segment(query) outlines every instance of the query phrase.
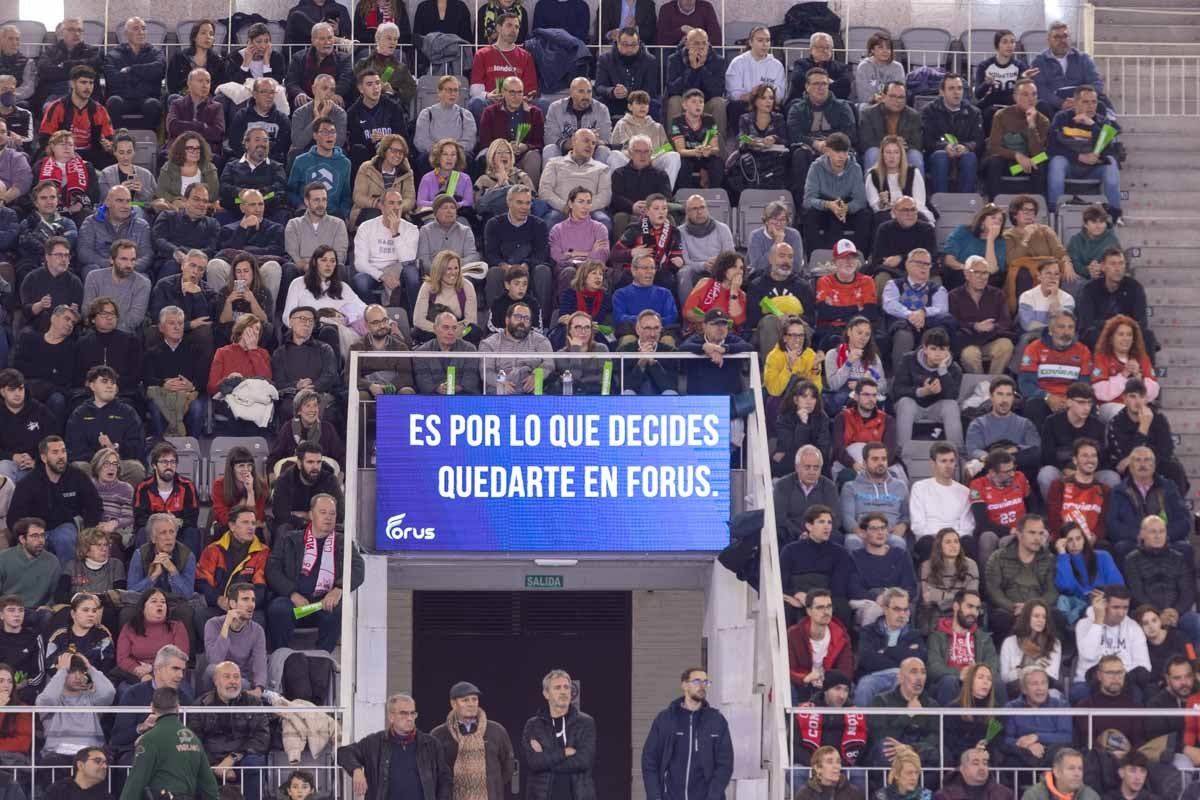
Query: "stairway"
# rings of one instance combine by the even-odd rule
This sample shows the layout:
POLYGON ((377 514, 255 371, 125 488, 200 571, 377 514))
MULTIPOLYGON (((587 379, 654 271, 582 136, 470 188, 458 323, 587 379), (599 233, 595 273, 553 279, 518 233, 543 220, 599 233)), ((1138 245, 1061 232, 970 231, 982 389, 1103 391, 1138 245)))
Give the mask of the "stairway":
POLYGON ((1163 388, 1162 403, 1176 437, 1176 451, 1193 483, 1188 502, 1200 508, 1194 500, 1200 496, 1200 297, 1200 265, 1195 254, 1200 250, 1200 184, 1194 170, 1179 171, 1178 164, 1200 164, 1200 140, 1180 135, 1192 122, 1182 118, 1123 118, 1121 138, 1130 156, 1122 173, 1122 188, 1128 195, 1123 204, 1125 223, 1117 232, 1123 246, 1134 253, 1131 262, 1136 278, 1146 287, 1151 318, 1150 323, 1163 347, 1158 356, 1156 365, 1163 388))
POLYGON ((1153 56, 1200 56, 1200 0, 1092 0, 1095 9, 1095 29, 1093 54, 1097 56, 1114 55, 1153 56))

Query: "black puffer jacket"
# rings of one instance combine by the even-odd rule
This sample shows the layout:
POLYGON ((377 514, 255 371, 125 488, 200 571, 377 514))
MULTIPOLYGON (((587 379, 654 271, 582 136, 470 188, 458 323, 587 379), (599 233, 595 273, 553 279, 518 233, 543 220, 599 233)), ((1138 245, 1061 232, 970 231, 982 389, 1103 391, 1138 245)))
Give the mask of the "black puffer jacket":
POLYGON ((571 782, 571 792, 574 800, 597 800, 592 772, 596 749, 596 731, 594 719, 572 706, 564 718, 566 745, 575 748, 576 753, 568 759, 556 737, 554 720, 550 718, 548 706, 543 706, 525 724, 521 744, 523 758, 528 768, 526 800, 550 800, 554 775, 569 775, 571 782), (529 746, 532 740, 538 741, 542 752, 536 752, 529 746))
MULTIPOLYGON (((219 762, 231 753, 265 756, 269 750, 270 740, 270 715, 259 713, 235 714, 231 713, 213 714, 196 713, 189 715, 189 726, 203 741, 206 752, 211 763, 219 762)), ((261 707, 262 703, 243 691, 232 702, 224 702, 213 689, 195 700, 198 706, 226 707, 261 707)))

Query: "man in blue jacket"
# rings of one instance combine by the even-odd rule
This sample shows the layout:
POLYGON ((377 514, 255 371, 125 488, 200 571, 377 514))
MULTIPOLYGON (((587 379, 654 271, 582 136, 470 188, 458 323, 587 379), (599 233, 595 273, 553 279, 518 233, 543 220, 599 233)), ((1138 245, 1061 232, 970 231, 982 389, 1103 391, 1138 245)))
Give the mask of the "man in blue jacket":
MULTIPOLYGON (((1010 716, 1004 718, 1005 732, 1000 747, 1007 761, 1011 759, 1012 765, 1028 768, 1047 768, 1053 763, 1056 752, 1063 747, 1070 747, 1073 741, 1072 718, 1054 713, 1034 716, 1010 716)), ((1021 696, 1006 703, 1007 708, 1037 708, 1058 709, 1067 707, 1067 701, 1050 694, 1050 679, 1045 669, 1039 666, 1030 666, 1020 672, 1021 696)))
POLYGON ((1033 78, 1038 91, 1038 110, 1051 119, 1059 111, 1074 108, 1074 98, 1064 100, 1056 94, 1060 88, 1084 85, 1091 85, 1102 94, 1104 90, 1104 80, 1091 57, 1071 46, 1067 23, 1059 21, 1050 26, 1047 36, 1048 47, 1034 59, 1031 68, 1038 71, 1033 78), (1065 66, 1059 60, 1065 60, 1065 66))
POLYGON ((855 706, 867 706, 875 696, 894 689, 901 663, 911 656, 925 661, 927 654, 927 646, 924 636, 910 621, 913 603, 907 591, 896 586, 886 590, 878 599, 884 615, 871 626, 861 629, 858 652, 859 658, 856 674, 857 680, 853 697, 855 706))
POLYGON ((702 357, 686 361, 688 393, 694 395, 735 395, 743 389, 742 374, 743 360, 725 360, 726 355, 751 352, 753 348, 749 342, 736 335, 729 333, 730 317, 723 309, 713 308, 706 312, 703 321, 703 332, 688 337, 680 346, 680 351, 702 357))
POLYGON ((1111 147, 1111 141, 1098 155, 1094 152, 1104 126, 1111 123, 1098 114, 1099 98, 1096 88, 1090 85, 1080 85, 1075 90, 1073 107, 1060 110, 1052 120, 1047 150, 1050 157, 1047 173, 1047 199, 1050 210, 1055 210, 1060 197, 1065 192, 1065 179, 1100 179, 1110 213, 1114 219, 1119 219, 1121 214, 1120 174, 1117 159, 1108 154, 1111 147))
POLYGON ((1153 515, 1162 517, 1167 525, 1168 540, 1173 547, 1183 552, 1189 561, 1192 557, 1192 548, 1188 541, 1191 530, 1191 516, 1175 482, 1156 473, 1156 454, 1149 446, 1137 446, 1129 454, 1128 474, 1109 496, 1105 522, 1106 537, 1112 544, 1118 566, 1122 565, 1125 557, 1137 548, 1142 521, 1145 517, 1153 515))
POLYGON ((132 17, 125 22, 124 29, 125 42, 107 53, 103 69, 108 95, 106 106, 114 126, 156 130, 160 124, 162 107, 160 96, 162 82, 165 72, 165 61, 162 51, 147 42, 147 25, 140 17, 132 17))
POLYGON ((681 676, 682 695, 657 715, 643 746, 641 767, 647 800, 721 800, 732 777, 734 755, 727 722, 721 713, 709 705, 706 699, 707 689, 712 683, 705 669, 694 667, 685 670, 681 676))

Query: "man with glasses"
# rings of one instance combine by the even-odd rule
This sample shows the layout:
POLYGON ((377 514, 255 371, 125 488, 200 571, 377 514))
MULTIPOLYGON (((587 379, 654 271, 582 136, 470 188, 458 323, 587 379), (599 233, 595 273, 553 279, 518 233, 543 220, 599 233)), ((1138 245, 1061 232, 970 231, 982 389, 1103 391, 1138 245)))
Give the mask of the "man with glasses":
MULTIPOLYGON (((283 162, 272 157, 269 133, 265 128, 256 126, 246 128, 242 136, 243 144, 241 156, 227 162, 221 173, 219 187, 222 209, 217 218, 227 226, 251 215, 261 221, 265 212, 270 221, 279 228, 279 242, 273 250, 263 251, 259 243, 250 243, 246 249, 257 247, 256 255, 281 255, 283 228, 293 215, 287 197, 287 177, 283 162), (258 191, 259 195, 257 214, 253 214, 246 208, 241 194, 248 190, 258 191)), ((222 242, 221 247, 244 248, 222 242)))
POLYGON ((499 101, 487 105, 478 115, 479 158, 485 159, 491 143, 498 139, 506 139, 512 147, 515 165, 527 174, 535 187, 539 185, 543 164, 543 151, 545 135, 545 118, 541 109, 527 100, 525 92, 525 84, 520 77, 510 76, 503 79, 498 93, 499 101), (519 135, 519 130, 524 125, 528 126, 524 135, 519 135))
POLYGON ((272 78, 264 77, 255 81, 253 85, 252 101, 234 112, 232 119, 227 128, 226 156, 231 161, 241 157, 245 151, 245 135, 248 130, 261 129, 268 135, 270 160, 284 165, 291 143, 291 124, 287 116, 276 105, 277 84, 272 78))
POLYGON ((331 393, 338 382, 337 357, 330 345, 314 337, 314 330, 317 324, 317 310, 308 306, 299 306, 292 310, 288 320, 288 330, 283 340, 271 357, 273 382, 281 397, 279 412, 281 419, 290 419, 293 415, 293 401, 298 391, 310 389, 324 395, 331 393))
POLYGON ((104 789, 108 776, 108 760, 103 747, 85 747, 74 756, 74 774, 59 780, 48 787, 44 796, 48 800, 75 800, 79 798, 90 798, 94 800, 107 800, 113 796, 104 789))
POLYGON ((81 18, 73 17, 64 20, 61 25, 61 37, 50 46, 42 51, 36 62, 37 87, 31 107, 36 110, 42 109, 47 100, 64 96, 69 92, 68 77, 75 66, 87 66, 98 75, 102 70, 103 57, 99 48, 84 42, 84 24, 81 18))
POLYGON ((115 124, 120 127, 157 130, 161 117, 160 89, 166 70, 165 58, 161 49, 148 43, 147 24, 140 17, 130 17, 124 24, 123 34, 126 42, 107 51, 103 72, 108 96, 106 107, 115 124))
POLYGON ((985 473, 976 478, 969 484, 971 508, 975 522, 976 537, 988 532, 1000 539, 1009 536, 1016 521, 1026 514, 1026 500, 1030 495, 1030 486, 1024 473, 1017 470, 1014 456, 1005 449, 997 448, 989 453, 984 462, 985 473))
POLYGON ((721 712, 709 705, 706 693, 713 683, 704 668, 695 667, 684 670, 681 676, 681 695, 657 715, 643 745, 641 765, 647 800, 662 800, 666 798, 723 797, 732 777, 734 758, 732 742, 727 722, 721 712))
POLYGON ((532 318, 530 306, 526 302, 519 301, 510 305, 505 320, 505 329, 482 340, 478 352, 496 354, 496 357, 481 359, 482 390, 486 394, 533 394, 536 386, 535 369, 542 369, 543 381, 549 381, 555 370, 555 362, 540 355, 551 353, 553 349, 547 338, 531 328, 532 318))
MULTIPOLYGON (((217 219, 208 215, 210 199, 209 190, 203 182, 190 184, 184 191, 184 204, 182 210, 161 212, 154 221, 153 233, 157 262, 154 276, 156 280, 179 274, 190 250, 197 249, 202 251, 209 257, 215 255, 220 238, 221 224, 217 219)), ((191 141, 187 147, 199 147, 199 142, 191 141)))
MULTIPOLYGON (((647 198, 656 194, 671 198, 673 185, 681 164, 678 153, 670 152, 654 156, 653 143, 649 136, 639 134, 631 137, 627 143, 625 153, 615 153, 609 158, 613 160, 611 209, 613 213, 614 229, 624 232, 632 220, 641 218, 647 212, 647 198), (629 163, 623 163, 627 154, 629 163)), ((701 261, 697 261, 701 268, 708 259, 725 249, 733 249, 733 241, 726 225, 718 221, 713 225, 708 224, 707 205, 702 220, 696 221, 691 230, 696 237, 706 237, 710 234, 721 234, 721 227, 728 236, 728 247, 716 247, 722 235, 711 236, 711 247, 697 248, 712 253, 701 261)), ((689 207, 695 207, 693 202, 698 196, 694 195, 689 200, 689 207)), ((698 202, 704 203, 702 196, 698 202)))
POLYGON ((46 528, 43 520, 29 517, 18 520, 12 529, 13 545, 0 553, 0 594, 20 596, 24 608, 33 619, 35 625, 48 623, 51 611, 49 607, 62 572, 59 560, 50 552, 46 550, 46 528))
POLYGON ((1060 308, 1049 315, 1049 321, 1041 337, 1029 344, 1022 353, 1018 385, 1020 393, 1025 399, 1025 415, 1039 427, 1050 415, 1065 410, 1068 405, 1067 389, 1075 382, 1086 381, 1091 372, 1092 356, 1088 348, 1076 338, 1076 317, 1070 309, 1060 308))
POLYGON ((931 265, 936 260, 939 250, 935 231, 932 224, 921 216, 921 209, 916 200, 908 196, 901 196, 894 201, 891 208, 891 219, 880 224, 875 233, 870 260, 863 273, 875 276, 877 296, 886 297, 887 281, 905 275, 908 255, 913 251, 924 250, 931 265))
POLYGON ((68 240, 61 236, 52 236, 44 243, 45 264, 28 274, 20 283, 20 298, 25 327, 44 334, 50 325, 51 311, 58 306, 68 306, 78 313, 83 300, 83 283, 70 269, 71 259, 71 247, 68 240))
MULTIPOLYGON (((593 89, 597 98, 608 107, 612 119, 619 119, 627 112, 629 95, 635 91, 644 91, 650 96, 650 116, 656 119, 660 116, 662 87, 658 61, 642 45, 638 27, 621 27, 616 33, 615 46, 600 56, 597 62, 596 80, 593 89)), ((621 2, 621 8, 628 9, 628 4, 621 2)), ((638 12, 639 17, 642 9, 639 3, 638 12)), ((653 31, 653 21, 649 27, 653 31)))
POLYGON ((289 200, 293 206, 300 206, 302 198, 302 192, 308 184, 315 182, 323 184, 328 192, 328 211, 335 216, 345 218, 351 210, 351 162, 336 145, 338 132, 334 121, 327 116, 314 121, 313 138, 314 143, 310 150, 297 156, 292 166, 288 184, 289 200))
MULTIPOLYGON (((857 138, 857 126, 853 109, 844 98, 849 94, 848 68, 838 64, 845 80, 844 95, 836 92, 836 82, 827 66, 816 66, 807 70, 800 76, 793 75, 793 85, 786 120, 789 140, 792 148, 791 175, 793 186, 803 187, 810 167, 814 160, 825 154, 826 139, 834 133, 841 133, 852 142, 857 138)), ((832 39, 828 50, 832 57, 832 39)), ((816 36, 812 44, 816 47, 816 36)))
POLYGON ((834 40, 828 33, 818 32, 812 35, 809 41, 809 54, 798 59, 792 66, 790 77, 790 87, 787 94, 789 109, 807 93, 807 82, 810 71, 814 69, 822 69, 830 85, 826 88, 837 98, 845 100, 850 97, 852 71, 848 66, 834 58, 834 40))
MULTIPOLYGON (((899 376, 901 363, 908 354, 914 351, 918 337, 922 338, 931 331, 940 329, 946 340, 946 361, 936 364, 943 378, 947 373, 956 372, 961 376, 961 371, 949 358, 949 338, 943 327, 951 322, 946 288, 934 284, 930 279, 933 257, 929 249, 917 248, 908 252, 904 266, 906 277, 889 281, 882 290, 882 307, 887 317, 892 343, 891 357, 893 366, 899 376)), ((959 380, 954 380, 953 394, 946 393, 945 398, 957 401, 957 385, 959 380)), ((915 216, 915 203, 909 213, 915 216)), ((923 399, 927 393, 921 393, 923 399)))
POLYGON ((986 359, 989 373, 994 376, 1001 376, 1012 358, 1014 347, 1011 315, 1008 310, 1007 300, 1003 290, 989 283, 991 272, 988 263, 983 257, 975 255, 967 258, 963 270, 965 284, 951 290, 948 295, 949 312, 955 321, 952 342, 964 373, 977 374, 984 372, 984 363, 986 359))
POLYGON ((1035 82, 1040 100, 1038 110, 1048 118, 1052 118, 1057 111, 1075 109, 1075 98, 1064 98, 1058 95, 1061 88, 1088 85, 1093 87, 1101 94, 1104 90, 1104 80, 1091 56, 1071 46, 1068 26, 1063 22, 1057 21, 1051 24, 1047 32, 1047 48, 1034 58, 1031 66, 1036 72, 1032 77, 1035 82))
MULTIPOLYGON (((1140 666, 1132 670, 1127 669, 1120 654, 1111 654, 1101 658, 1090 678, 1090 687, 1086 682, 1082 686, 1091 693, 1080 697, 1076 690, 1078 684, 1072 684, 1071 692, 1074 708, 1085 709, 1134 709, 1143 705, 1145 695, 1139 679, 1146 678, 1146 671, 1140 666)), ((1139 749, 1145 742, 1142 716, 1105 716, 1101 713, 1077 716, 1073 719, 1076 741, 1093 743, 1097 738, 1103 738, 1097 749, 1130 751, 1139 749), (1100 734, 1111 730, 1118 731, 1127 739, 1126 747, 1110 747, 1111 739, 1100 734)))
POLYGON ((1032 158, 1044 154, 1049 135, 1050 121, 1038 108, 1039 89, 1031 78, 1023 78, 1016 81, 1013 88, 1014 104, 996 113, 993 119, 983 169, 986 181, 985 193, 991 199, 1004 192, 1006 185, 1004 178, 1012 175, 1011 169, 1015 164, 1020 168, 1017 175, 1028 178, 1030 193, 1045 194, 1047 170, 1044 165, 1033 164, 1032 158))
POLYGON ((908 166, 924 172, 924 156, 919 148, 923 141, 923 126, 921 116, 912 108, 907 105, 907 89, 901 81, 889 81, 884 88, 883 102, 872 105, 862 112, 859 128, 859 146, 863 153, 864 170, 870 170, 880 157, 880 147, 884 136, 893 133, 903 139, 908 148, 906 154, 908 166))
POLYGON ((927 653, 925 638, 911 621, 912 601, 908 592, 898 587, 891 587, 884 591, 877 600, 883 611, 882 617, 872 624, 861 629, 853 705, 868 706, 875 696, 894 688, 902 663, 910 657, 923 661, 927 653))
POLYGON ((896 547, 889 544, 889 539, 894 538, 890 531, 888 518, 884 513, 872 512, 858 520, 856 527, 863 532, 862 545, 851 553, 850 558, 854 567, 850 583, 850 603, 855 615, 855 624, 861 629, 874 624, 884 612, 879 601, 881 594, 890 587, 901 587, 912 596, 917 596, 917 584, 912 558, 905 547, 896 547))
MULTIPOLYGON (((676 351, 672 337, 663 337, 664 325, 663 317, 655 310, 648 308, 638 313, 634 329, 635 337, 631 340, 622 342, 617 348, 617 352, 637 352, 642 356, 635 360, 629 359, 621 361, 623 394, 656 395, 678 395, 678 361, 674 359, 655 359, 653 353, 672 353, 676 351)), ((643 267, 643 280, 648 281, 647 274, 652 274, 652 270, 643 267)))
MULTIPOLYGON (((413 369, 410 358, 402 357, 365 360, 361 361, 362 371, 357 379, 357 388, 361 399, 372 399, 384 394, 413 394, 413 369)), ((391 352, 408 352, 410 348, 402 335, 398 325, 393 321, 384 307, 373 303, 365 309, 363 319, 369 332, 359 341, 350 346, 350 350, 370 353, 391 352)))
POLYGON ((453 776, 436 739, 416 728, 417 713, 415 701, 410 694, 400 693, 387 698, 387 729, 370 734, 357 742, 338 748, 337 761, 352 778, 352 789, 355 796, 383 797, 386 786, 390 796, 429 800, 444 800, 452 795, 453 776))

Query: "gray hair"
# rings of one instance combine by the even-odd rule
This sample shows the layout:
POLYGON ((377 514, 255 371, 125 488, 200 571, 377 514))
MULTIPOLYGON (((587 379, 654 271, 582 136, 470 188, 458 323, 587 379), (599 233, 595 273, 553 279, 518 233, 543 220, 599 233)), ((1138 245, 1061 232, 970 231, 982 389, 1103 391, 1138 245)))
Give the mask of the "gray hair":
POLYGON ((1077 316, 1070 308, 1060 307, 1058 310, 1050 314, 1047 321, 1052 324, 1060 318, 1067 315, 1073 322, 1077 322, 1077 316))
POLYGON ((636 322, 639 323, 646 317, 653 317, 661 322, 661 315, 656 311, 652 309, 644 309, 637 315, 636 322))
POLYGON ((825 43, 833 47, 834 41, 829 34, 822 32, 817 32, 812 35, 809 40, 810 48, 819 43, 825 43))
POLYGON ((170 317, 175 317, 186 318, 186 314, 180 307, 173 305, 169 305, 160 310, 158 317, 159 324, 163 322, 170 317))
POLYGON ((1156 452, 1150 447, 1145 445, 1140 445, 1133 448, 1130 452, 1130 456, 1139 453, 1146 453, 1157 462, 1156 452))
POLYGON ((264 83, 268 84, 273 91, 277 88, 277 84, 275 80, 269 77, 263 77, 254 81, 253 88, 256 90, 264 83))
POLYGON ((149 517, 146 525, 146 529, 149 535, 152 536, 157 525, 161 523, 169 523, 173 530, 177 530, 178 526, 176 518, 172 514, 164 512, 158 512, 149 517))
POLYGON ((816 455, 819 462, 823 465, 824 463, 824 458, 820 450, 815 446, 811 444, 806 444, 798 449, 795 458, 795 463, 799 464, 803 456, 808 455, 816 455))
POLYGON ((1044 667, 1036 665, 1030 665, 1019 670, 1018 677, 1019 685, 1022 690, 1026 689, 1027 679, 1034 674, 1039 673, 1046 675, 1049 679, 1049 674, 1044 667))
POLYGON ((411 694, 406 692, 400 692, 389 696, 386 702, 386 709, 390 712, 396 703, 400 701, 406 701, 412 704, 415 710, 416 705, 415 700, 411 694))
POLYGON ((507 201, 520 194, 525 194, 532 195, 532 190, 527 186, 523 184, 515 184, 508 189, 505 196, 507 201))
POLYGON ((208 255, 203 250, 196 248, 191 248, 186 255, 185 260, 190 260, 194 258, 199 258, 203 260, 206 266, 208 261, 208 255))
POLYGON ((134 16, 127 19, 124 23, 123 27, 123 31, 128 31, 135 22, 141 22, 145 25, 144 19, 134 16))
MULTIPOLYGON (((313 82, 314 86, 318 83, 326 83, 335 84, 336 82, 333 76, 327 73, 321 73, 314 77, 313 82)), ((318 23, 322 25, 326 23, 318 23)))
POLYGON ((198 67, 191 70, 188 74, 188 80, 190 81, 191 78, 196 76, 201 73, 211 79, 211 75, 208 70, 202 67, 198 67))
POLYGON ((1056 769, 1063 765, 1068 758, 1078 758, 1082 760, 1084 757, 1080 751, 1069 747, 1064 747, 1056 752, 1054 757, 1052 766, 1056 769))
POLYGON ((919 255, 923 255, 932 260, 932 255, 927 249, 923 248, 914 248, 913 250, 909 251, 907 255, 907 259, 911 259, 915 256, 919 255))
POLYGON ((571 679, 569 673, 561 669, 553 669, 545 675, 542 681, 542 686, 544 692, 549 690, 552 683, 555 679, 562 678, 566 678, 569 682, 571 679))
POLYGON ((336 37, 336 33, 332 25, 326 22, 322 21, 314 24, 310 31, 310 36, 315 36, 319 30, 324 29, 328 31, 332 35, 336 37))
POLYGON ((162 646, 157 652, 153 664, 154 669, 165 666, 170 659, 177 659, 186 663, 189 657, 180 648, 172 644, 162 646))
POLYGON ((399 38, 400 32, 398 26, 394 23, 388 22, 380 25, 376 30, 375 39, 378 42, 381 36, 386 33, 390 33, 399 38))
POLYGON ((636 134, 629 139, 626 143, 627 147, 631 146, 635 143, 644 144, 653 150, 653 142, 649 136, 642 134, 636 134))
POLYGON ((791 211, 789 206, 784 201, 776 200, 767 204, 763 212, 762 221, 765 222, 780 215, 785 215, 791 221, 791 211))
POLYGON ((880 607, 885 609, 889 607, 893 600, 900 599, 909 600, 909 593, 904 589, 900 587, 890 587, 879 595, 877 602, 880 607))

